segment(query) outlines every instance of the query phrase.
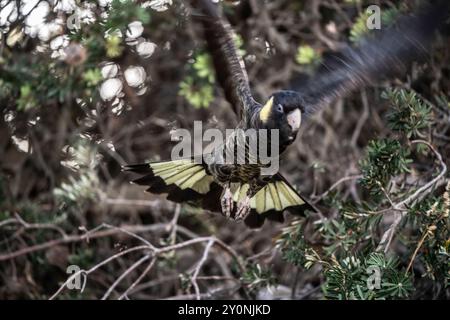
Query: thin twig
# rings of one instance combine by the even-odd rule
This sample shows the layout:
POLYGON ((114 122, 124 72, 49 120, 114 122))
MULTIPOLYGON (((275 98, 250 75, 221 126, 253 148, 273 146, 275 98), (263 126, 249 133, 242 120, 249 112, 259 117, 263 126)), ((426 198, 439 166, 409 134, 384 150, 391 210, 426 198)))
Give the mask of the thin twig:
POLYGON ((127 289, 118 299, 118 300, 122 300, 123 299, 136 287, 148 273, 152 268, 154 265, 156 261, 156 259, 152 259, 146 268, 137 279, 133 282, 131 286, 127 288, 127 289))
POLYGON ((206 246, 202 257, 195 269, 193 275, 191 279, 191 282, 194 287, 195 292, 197 297, 197 301, 201 299, 200 294, 200 290, 197 281, 198 275, 200 271, 207 259, 210 251, 215 241, 214 239, 211 239, 206 246))
POLYGON ((143 263, 152 257, 151 255, 146 255, 137 261, 124 272, 119 276, 116 280, 108 289, 104 295, 101 299, 102 300, 106 300, 110 295, 115 288, 122 280, 143 263))
POLYGON ((437 184, 438 181, 444 177, 447 171, 447 167, 445 163, 442 158, 441 154, 428 142, 424 140, 415 140, 410 142, 413 144, 421 143, 427 145, 433 152, 440 163, 441 169, 440 173, 433 179, 418 189, 412 194, 403 200, 397 203, 393 203, 392 209, 395 209, 396 213, 396 218, 390 226, 384 233, 376 250, 377 251, 382 251, 387 252, 391 244, 396 231, 400 223, 407 213, 407 207, 420 198, 424 197, 431 192, 433 186, 437 184))
POLYGON ((315 199, 313 202, 313 203, 317 203, 318 202, 322 199, 326 197, 331 191, 344 182, 352 180, 354 180, 362 178, 362 175, 354 175, 350 176, 346 176, 342 178, 337 181, 327 190, 323 193, 315 197, 315 199))
POLYGON ((96 270, 102 266, 122 256, 132 252, 142 250, 149 249, 148 246, 140 245, 142 246, 138 246, 130 248, 114 255, 108 258, 97 264, 88 270, 81 270, 75 273, 68 278, 60 287, 48 300, 52 300, 56 298, 62 291, 67 285, 69 282, 75 279, 82 274, 88 275, 96 270))

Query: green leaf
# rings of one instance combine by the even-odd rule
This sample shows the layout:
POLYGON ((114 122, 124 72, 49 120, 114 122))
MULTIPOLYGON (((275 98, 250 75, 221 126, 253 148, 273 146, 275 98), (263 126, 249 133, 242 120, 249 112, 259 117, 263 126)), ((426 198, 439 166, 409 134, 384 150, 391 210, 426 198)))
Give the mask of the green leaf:
POLYGON ((311 46, 307 45, 303 45, 298 48, 296 57, 296 61, 298 64, 305 65, 316 63, 320 60, 320 56, 311 46))

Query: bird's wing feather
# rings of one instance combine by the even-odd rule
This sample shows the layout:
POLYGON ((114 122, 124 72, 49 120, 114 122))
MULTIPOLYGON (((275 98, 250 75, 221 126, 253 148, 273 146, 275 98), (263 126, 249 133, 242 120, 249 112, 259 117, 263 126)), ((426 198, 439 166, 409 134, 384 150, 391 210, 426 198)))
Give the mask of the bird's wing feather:
POLYGON ((209 0, 196 0, 191 2, 194 8, 200 10, 200 14, 192 16, 201 22, 204 32, 204 36, 207 43, 209 52, 212 57, 217 79, 223 90, 226 98, 231 105, 236 114, 241 117, 252 113, 255 103, 250 90, 248 78, 244 63, 237 51, 231 27, 220 12, 220 7, 209 0))
MULTIPOLYGON (((246 225, 253 228, 260 227, 266 218, 272 220, 283 222, 284 220, 283 212, 286 210, 293 214, 300 215, 304 215, 305 210, 316 211, 316 209, 303 198, 289 183, 280 173, 279 173, 272 177, 271 181, 254 195, 250 201, 251 211, 245 221, 246 225)), ((233 196, 233 200, 236 204, 245 198, 249 185, 247 184, 242 185, 237 183, 231 185, 233 196)))
POLYGON ((157 162, 133 165, 129 165, 124 168, 127 171, 134 172, 143 175, 139 178, 132 181, 134 183, 140 185, 148 186, 147 191, 156 194, 168 194, 167 199, 176 202, 192 202, 201 199, 212 190, 214 179, 208 172, 205 165, 196 163, 194 160, 188 159, 177 160, 162 162, 157 162))
MULTIPOLYGON (((205 164, 197 163, 191 159, 179 160, 130 165, 124 167, 125 171, 133 172, 142 175, 131 182, 148 187, 146 191, 156 194, 167 194, 167 199, 179 203, 187 203, 214 212, 221 212, 221 200, 223 189, 208 172, 205 164)), ((283 211, 286 210, 294 214, 301 215, 307 210, 315 211, 314 207, 307 202, 287 181, 281 174, 273 176, 271 181, 251 199, 251 210, 244 222, 250 228, 260 228, 266 219, 284 222, 283 211)), ((237 202, 243 199, 248 189, 248 185, 233 184, 232 189, 236 208, 237 202)))
POLYGON ((355 47, 348 47, 324 62, 325 68, 309 79, 297 85, 292 85, 291 89, 298 91, 303 98, 305 106, 306 116, 310 115, 336 98, 344 95, 356 89, 361 88, 373 82, 385 77, 397 75, 405 72, 412 61, 420 60, 426 57, 435 32, 445 21, 449 14, 449 0, 441 1, 434 5, 430 5, 419 10, 417 14, 399 18, 395 24, 385 29, 375 32, 375 34, 364 39, 355 47))

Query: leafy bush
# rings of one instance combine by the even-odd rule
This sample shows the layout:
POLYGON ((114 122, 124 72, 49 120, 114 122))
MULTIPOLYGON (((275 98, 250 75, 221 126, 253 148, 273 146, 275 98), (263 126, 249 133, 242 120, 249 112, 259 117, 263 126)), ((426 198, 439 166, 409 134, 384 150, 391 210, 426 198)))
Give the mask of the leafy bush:
MULTIPOLYGON (((445 37, 435 43, 432 59, 379 93, 379 86, 357 93, 305 121, 299 141, 288 150, 281 170, 321 212, 301 218, 290 218, 285 225, 267 222, 262 230, 253 231, 224 218, 187 205, 175 205, 162 197, 152 196, 128 182, 134 177, 120 171, 122 165, 166 158, 170 153, 170 128, 187 127, 195 120, 215 123, 216 102, 224 105, 202 34, 193 28, 184 2, 116 0, 110 1, 72 1, 75 6, 59 6, 58 1, 41 1, 39 11, 50 8, 41 28, 33 28, 22 9, 9 19, 0 18, 0 299, 66 298, 71 299, 119 298, 142 299, 166 298, 239 299, 259 297, 290 299, 449 299, 449 234, 450 188, 448 171, 450 102, 447 95, 449 56, 445 37), (65 288, 68 265, 76 265, 87 283, 84 291, 65 288), (79 26, 72 28, 66 23, 75 13, 80 14, 79 26)), ((350 38, 355 43, 369 32, 365 24, 364 1, 350 0, 330 4, 319 0, 317 9, 298 1, 282 0, 268 10, 263 23, 258 13, 247 17, 240 7, 221 2, 237 34, 236 45, 246 63, 255 96, 262 102, 271 91, 290 86, 292 74, 320 67, 321 57, 350 38)), ((391 1, 380 1, 383 26, 407 6, 392 7, 391 1)), ((223 116, 219 126, 231 129, 236 123, 223 116)), ((21 1, 2 2, 2 11, 16 5, 21 1)))

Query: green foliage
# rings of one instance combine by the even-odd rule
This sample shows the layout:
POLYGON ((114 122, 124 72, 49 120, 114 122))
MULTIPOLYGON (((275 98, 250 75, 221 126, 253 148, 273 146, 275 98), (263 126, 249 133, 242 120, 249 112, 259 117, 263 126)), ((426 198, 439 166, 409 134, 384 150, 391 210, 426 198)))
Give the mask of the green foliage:
POLYGON ((82 175, 77 179, 70 177, 68 183, 62 183, 60 187, 55 189, 54 192, 55 196, 63 201, 68 202, 76 203, 80 200, 84 201, 90 199, 94 200, 97 194, 96 194, 95 190, 92 190, 95 186, 97 182, 96 175, 88 173, 82 175))
POLYGON ((83 77, 83 79, 88 87, 95 87, 99 84, 102 79, 101 71, 97 68, 93 68, 95 69, 90 69, 84 72, 83 77))
POLYGON ((196 108, 207 108, 214 98, 213 93, 213 88, 211 84, 205 82, 202 86, 197 84, 193 77, 187 76, 184 81, 180 83, 180 89, 179 94, 184 97, 190 104, 196 108))
POLYGON ((337 250, 341 250, 345 252, 351 249, 357 242, 357 238, 351 233, 350 234, 347 226, 343 220, 333 219, 327 219, 320 225, 319 230, 329 245, 325 246, 325 251, 330 254, 336 252, 337 250))
POLYGON ((437 103, 445 109, 449 109, 450 111, 450 100, 446 96, 442 94, 442 95, 436 97, 437 103))
POLYGON ((4 89, 0 91, 4 94, 8 94, 10 98, 15 99, 17 110, 21 111, 25 111, 39 107, 46 104, 50 101, 61 101, 65 100, 67 96, 73 88, 73 83, 67 74, 61 73, 59 69, 54 68, 54 62, 49 66, 37 62, 35 57, 30 65, 26 65, 27 62, 19 59, 5 67, 7 72, 0 74, 0 80, 4 85, 4 89), (50 66, 51 72, 47 71, 50 66))
POLYGON ((368 17, 369 19, 369 15, 370 14, 365 11, 364 11, 357 17, 350 31, 350 40, 353 42, 357 42, 362 38, 369 33, 369 29, 368 29, 366 24, 368 17))
POLYGON ((112 34, 114 35, 109 35, 106 39, 105 47, 106 51, 106 56, 110 58, 116 58, 120 56, 121 56, 122 52, 123 52, 124 48, 121 44, 122 44, 122 39, 120 36, 116 35, 112 34))
MULTIPOLYGON (((350 41, 354 43, 358 42, 366 36, 370 35, 372 30, 368 29, 367 22, 372 13, 366 11, 362 11, 356 19, 350 31, 350 41)), ((394 8, 387 9, 381 10, 381 29, 390 26, 394 22, 396 17, 399 15, 400 11, 399 9, 394 7, 394 8)))
POLYGON ((2 101, 6 101, 10 98, 14 91, 14 89, 13 84, 4 80, 0 78, 0 100, 2 101))
POLYGON ((81 268, 86 268, 93 264, 95 261, 95 256, 93 250, 88 248, 88 249, 85 248, 81 250, 78 250, 72 254, 68 256, 68 260, 71 265, 76 265, 80 267, 81 268))
POLYGON ((180 84, 179 94, 185 98, 188 102, 196 108, 207 108, 214 98, 213 87, 215 80, 211 59, 208 53, 199 53, 194 56, 194 62, 189 65, 188 75, 180 84))
POLYGON ((73 205, 80 206, 87 201, 97 199, 99 196, 99 180, 96 168, 99 159, 96 148, 91 145, 88 141, 82 139, 76 142, 75 147, 69 148, 68 153, 69 160, 64 162, 64 165, 78 173, 74 176, 70 176, 67 182, 63 182, 60 187, 54 189, 54 195, 59 201, 73 205))
POLYGON ((383 92, 382 97, 390 101, 390 112, 388 115, 388 123, 391 128, 404 134, 409 138, 416 136, 422 136, 420 130, 428 127, 432 120, 431 107, 420 99, 414 91, 402 89, 388 89, 383 92))
POLYGON ((397 18, 402 12, 403 11, 403 7, 400 3, 400 7, 393 7, 389 9, 385 10, 382 10, 381 20, 382 24, 382 28, 384 26, 389 26, 393 24, 397 18))
MULTIPOLYGON (((395 131, 395 139, 390 137, 370 141, 367 147, 366 156, 360 161, 361 175, 360 184, 370 191, 370 201, 342 200, 342 195, 334 191, 329 192, 323 203, 337 213, 328 218, 322 218, 314 222, 312 230, 304 225, 306 221, 296 220, 283 230, 277 242, 283 259, 297 267, 308 269, 315 265, 321 265, 325 280, 322 288, 325 297, 329 299, 404 299, 412 297, 417 287, 416 281, 413 277, 417 270, 412 271, 415 265, 422 266, 421 276, 432 280, 432 287, 437 293, 448 286, 450 275, 449 251, 450 201, 450 182, 442 195, 428 195, 404 209, 406 218, 397 236, 402 245, 406 247, 406 251, 400 255, 385 255, 380 249, 381 235, 389 227, 381 223, 385 214, 392 212, 392 204, 406 198, 417 190, 417 186, 400 182, 398 175, 410 172, 415 144, 401 143, 415 136, 422 136, 421 130, 433 125, 436 119, 431 116, 431 106, 423 101, 414 92, 401 89, 388 89, 381 95, 392 103, 392 111, 386 116, 391 129, 395 131), (378 283, 373 279, 378 272, 378 283), (308 230, 307 237, 304 230, 308 230)), ((441 108, 448 106, 444 96, 436 100, 441 108)), ((425 152, 418 153, 425 156, 429 151, 428 147, 425 152)))
POLYGON ((30 55, 19 54, 16 56, 7 48, 3 50, 0 65, 2 71, 0 75, 0 100, 7 102, 17 110, 23 112, 38 112, 47 106, 70 101, 75 97, 85 101, 97 102, 99 98, 97 88, 102 79, 98 66, 106 57, 112 59, 120 57, 126 49, 126 44, 124 38, 129 24, 134 21, 139 21, 145 24, 150 22, 150 11, 137 2, 129 0, 114 0, 106 8, 98 7, 99 15, 106 18, 99 18, 98 22, 93 24, 83 24, 79 29, 69 29, 67 36, 71 43, 75 43, 84 62, 79 65, 75 65, 55 59, 48 58, 59 50, 49 49, 47 44, 43 43, 43 48, 30 55))
POLYGON ((382 192, 382 188, 385 188, 391 177, 401 173, 409 172, 408 165, 413 161, 409 158, 410 152, 407 148, 403 147, 398 140, 389 139, 371 140, 368 146, 366 158, 360 162, 361 170, 363 177, 361 183, 374 194, 378 194, 382 192))
POLYGON ((242 275, 241 280, 243 283, 249 290, 251 292, 257 291, 258 289, 265 288, 272 286, 276 283, 276 280, 272 273, 270 269, 265 269, 259 264, 248 264, 245 273, 242 275))
POLYGON ((364 228, 364 232, 360 233, 352 232, 345 222, 334 220, 322 222, 318 228, 324 243, 341 242, 341 250, 337 250, 336 246, 330 245, 321 253, 316 250, 305 240, 300 222, 296 220, 288 227, 284 229, 277 243, 285 260, 299 267, 310 268, 315 264, 320 264, 324 270, 323 274, 325 278, 323 289, 325 297, 329 299, 401 299, 408 298, 414 290, 411 277, 400 264, 399 260, 374 251, 370 246, 356 254, 350 254, 357 245, 361 246, 365 238, 363 234, 369 232, 368 228, 364 228), (346 245, 342 245, 343 238, 349 240, 346 245))
POLYGON ((244 42, 242 38, 239 34, 234 33, 232 34, 234 43, 237 50, 237 54, 242 58, 246 55, 246 52, 244 48, 244 42))
POLYGON ((359 257, 352 255, 347 256, 339 261, 334 260, 331 265, 325 267, 325 273, 326 281, 324 287, 325 296, 330 299, 356 299, 360 300, 375 299, 392 299, 407 298, 413 289, 411 278, 405 274, 403 270, 399 270, 397 259, 386 257, 380 253, 371 253, 365 257, 359 257))
POLYGON ((187 291, 191 288, 192 284, 191 279, 193 278, 187 273, 180 273, 178 275, 180 286, 183 291, 187 291))
POLYGON ((113 0, 110 5, 110 13, 106 22, 104 26, 108 29, 119 29, 125 31, 129 23, 135 20, 138 20, 146 24, 150 22, 150 15, 149 10, 147 10, 138 4, 134 1, 130 0, 113 0))
MULTIPOLYGON (((179 95, 185 98, 190 104, 196 108, 207 108, 214 99, 214 93, 215 77, 214 70, 210 55, 203 51, 198 51, 194 53, 193 58, 187 66, 187 74, 179 86, 179 95)), ((237 53, 242 57, 246 54, 243 48, 243 41, 241 37, 237 35, 234 35, 234 41, 237 49, 237 53)))
POLYGON ((291 225, 283 229, 280 237, 277 241, 277 246, 281 251, 283 259, 288 262, 296 266, 300 267, 305 265, 307 261, 306 255, 309 248, 305 240, 301 229, 303 221, 299 220, 295 220, 291 225))
MULTIPOLYGON (((24 162, 24 173, 35 172, 41 176, 28 182, 19 169, 5 168, 0 178, 0 222, 20 215, 28 224, 45 224, 40 227, 26 228, 19 223, 5 225, 2 229, 2 252, 6 254, 65 237, 62 233, 81 236, 80 226, 93 226, 104 220, 116 225, 165 223, 172 217, 160 213, 164 208, 118 205, 97 205, 107 196, 122 201, 135 201, 134 190, 118 188, 129 178, 119 173, 118 163, 143 156, 155 142, 152 137, 150 145, 139 138, 146 130, 140 120, 162 111, 156 105, 165 105, 165 100, 142 99, 143 112, 125 120, 110 117, 108 105, 98 100, 98 87, 104 79, 99 68, 109 62, 118 63, 119 71, 115 77, 123 79, 126 66, 136 63, 134 45, 125 38, 129 23, 135 21, 149 24, 151 10, 132 0, 114 0, 104 8, 93 1, 98 16, 96 22, 82 25, 81 29, 65 30, 71 42, 86 50, 85 60, 80 65, 49 56, 57 52, 36 37, 29 39, 18 26, 4 42, 16 44, 15 49, 4 45, 0 59, 0 100, 4 106, 5 128, 12 133, 10 138, 25 138, 33 148, 24 162), (113 140, 117 150, 99 164, 99 154, 95 140, 102 137, 113 140), (148 114, 148 100, 153 111, 148 114), (53 116, 59 121, 53 126, 53 116)), ((241 282, 252 294, 276 284, 275 274, 290 268, 288 263, 313 276, 313 286, 319 282, 327 299, 395 299, 414 298, 414 287, 422 289, 418 283, 426 280, 426 286, 448 291, 450 275, 450 241, 449 237, 450 183, 442 195, 442 183, 430 194, 405 207, 405 217, 398 226, 388 256, 377 249, 381 236, 389 226, 392 210, 390 200, 402 201, 435 173, 436 162, 423 152, 411 162, 413 155, 419 154, 407 141, 415 136, 429 140, 437 150, 445 152, 446 144, 438 144, 433 131, 445 137, 448 132, 447 123, 436 125, 439 117, 447 119, 450 106, 447 96, 427 97, 435 102, 439 112, 412 90, 388 89, 382 95, 389 103, 387 122, 391 130, 379 129, 383 138, 369 143, 366 156, 361 162, 362 184, 371 191, 365 193, 353 182, 346 181, 329 192, 319 205, 322 214, 295 221, 283 230, 277 242, 283 262, 275 256, 270 265, 263 265, 266 256, 253 256, 260 251, 259 240, 237 243, 236 254, 252 254, 252 260, 242 275, 236 261, 230 262, 230 274, 241 282), (371 289, 373 270, 380 270, 380 287, 371 289), (397 176, 409 172, 410 167, 416 169, 402 179, 397 176)), ((155 291, 150 286, 142 289, 142 296, 156 297, 187 291, 192 293, 192 257, 199 256, 195 248, 186 247, 158 255, 158 260, 146 277, 146 283, 155 282, 155 291), (177 274, 180 280, 169 287, 177 274)), ((169 246, 199 234, 215 234, 233 247, 242 237, 230 237, 222 223, 204 219, 204 210, 182 206, 179 222, 182 228, 138 233, 159 247, 169 246)), ((195 51, 186 67, 186 74, 176 90, 195 108, 207 108, 214 99, 215 78, 210 56, 204 51, 195 51)), ((104 258, 137 244, 138 240, 125 234, 116 234, 108 241, 91 238, 71 244, 67 262, 87 269, 104 258)), ((104 266, 90 280, 92 292, 70 291, 66 298, 95 297, 107 284, 111 284, 138 255, 126 254, 108 267, 104 266)), ((39 271, 26 269, 26 284, 31 280, 38 286, 27 286, 40 295, 51 271, 44 250, 16 259, 18 270, 22 270, 24 263, 39 271)), ((318 65, 323 47, 318 41, 313 47, 304 44, 297 49, 296 62, 306 69, 318 65)), ((152 41, 162 44, 175 38, 162 36, 177 25, 172 11, 155 20, 162 30, 145 29, 152 41)), ((206 276, 199 282, 202 292, 212 292, 211 286, 228 280, 229 274, 222 273, 226 279, 206 279, 219 271, 216 259, 208 258, 200 272, 206 276)), ((359 17, 352 29, 352 42, 370 34, 363 18, 359 17)), ((187 55, 179 46, 172 46, 160 66, 167 66, 165 59, 187 55)), ((315 178, 325 174, 330 169, 326 161, 313 164, 315 178)), ((397 10, 382 10, 382 27, 390 24, 397 10)), ((141 266, 117 287, 119 293, 138 276, 141 266)), ((174 89, 171 80, 154 86, 164 92, 174 89)), ((235 39, 239 55, 245 56, 242 39, 238 35, 235 39)), ((298 1, 288 6, 303 10, 303 2, 298 1)), ((346 3, 365 5, 359 0, 345 0, 346 3)), ((366 141, 367 133, 362 130, 360 141, 366 141)), ((219 249, 210 251, 210 255, 223 254, 219 249)), ((149 62, 149 70, 162 71, 149 62)), ((11 269, 5 265, 4 275, 9 276, 11 269)), ((293 273, 282 277, 288 281, 294 277, 293 273)), ((303 34, 303 27, 292 34, 303 34)), ((158 147, 152 154, 164 151, 158 147)), ((266 240, 263 246, 273 248, 266 240)), ((339 33, 344 25, 336 25, 339 33)), ((442 58, 436 58, 437 68, 442 58)), ((55 278, 50 287, 60 280, 55 278)))
POLYGON ((214 73, 212 65, 211 58, 209 54, 204 53, 196 56, 195 62, 192 65, 193 68, 197 76, 201 78, 206 79, 209 83, 213 83, 215 80, 214 73))
POLYGON ((419 231, 417 240, 418 244, 423 238, 422 253, 420 259, 425 266, 426 271, 423 276, 427 277, 434 281, 442 283, 448 288, 450 277, 450 240, 449 236, 450 232, 450 183, 448 183, 444 194, 440 197, 428 197, 411 207, 409 211, 409 216, 411 221, 419 231))
POLYGON ((296 57, 296 61, 297 63, 303 65, 316 64, 321 61, 320 60, 320 54, 314 50, 315 49, 308 45, 301 45, 303 46, 299 46, 297 52, 296 57))
POLYGON ((0 211, 0 221, 3 221, 11 217, 11 214, 7 211, 0 211))

